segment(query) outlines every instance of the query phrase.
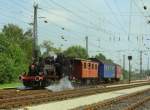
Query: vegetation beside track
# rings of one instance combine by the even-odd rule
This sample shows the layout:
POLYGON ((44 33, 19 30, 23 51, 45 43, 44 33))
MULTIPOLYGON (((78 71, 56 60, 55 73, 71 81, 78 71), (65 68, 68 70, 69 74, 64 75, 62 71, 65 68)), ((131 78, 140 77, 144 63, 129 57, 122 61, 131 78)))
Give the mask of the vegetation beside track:
POLYGON ((0 84, 0 89, 15 88, 22 86, 22 83, 20 82, 14 82, 12 83, 0 84))

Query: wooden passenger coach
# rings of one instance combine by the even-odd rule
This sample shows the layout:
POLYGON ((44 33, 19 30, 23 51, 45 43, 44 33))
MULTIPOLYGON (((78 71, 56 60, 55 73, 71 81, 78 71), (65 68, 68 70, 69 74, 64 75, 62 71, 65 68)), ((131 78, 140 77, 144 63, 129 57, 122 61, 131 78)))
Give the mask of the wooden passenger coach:
POLYGON ((81 78, 79 79, 86 78, 90 78, 88 79, 93 78, 98 78, 98 63, 93 61, 80 59, 77 59, 75 60, 74 61, 73 76, 77 77, 75 78, 81 78))

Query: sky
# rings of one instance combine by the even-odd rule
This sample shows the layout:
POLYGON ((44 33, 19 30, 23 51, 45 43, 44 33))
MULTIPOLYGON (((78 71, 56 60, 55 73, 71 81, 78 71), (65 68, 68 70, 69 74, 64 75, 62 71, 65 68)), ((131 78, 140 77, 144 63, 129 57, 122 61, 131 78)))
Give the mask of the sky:
POLYGON ((126 69, 128 69, 128 63, 127 56, 131 55, 133 56, 132 66, 134 70, 139 70, 140 56, 140 50, 143 50, 143 68, 147 69, 147 61, 149 54, 148 49, 150 45, 148 40, 150 36, 150 24, 148 24, 150 12, 150 0, 0 0, 0 11, 1 15, 0 20, 0 31, 4 25, 10 23, 16 24, 25 30, 32 28, 29 24, 33 22, 33 7, 34 3, 38 3, 39 8, 38 11, 38 43, 41 44, 45 40, 49 40, 53 42, 56 47, 60 47, 64 50, 73 45, 80 45, 85 47, 85 37, 88 36, 89 42, 88 41, 89 47, 89 51, 90 57, 99 53, 99 52, 103 54, 108 58, 113 59, 117 63, 121 65, 123 64, 123 55, 126 55, 126 69), (65 39, 65 40, 61 38, 62 35, 65 39), (144 10, 144 6, 148 7, 144 10), (43 22, 46 20, 48 23, 43 22))

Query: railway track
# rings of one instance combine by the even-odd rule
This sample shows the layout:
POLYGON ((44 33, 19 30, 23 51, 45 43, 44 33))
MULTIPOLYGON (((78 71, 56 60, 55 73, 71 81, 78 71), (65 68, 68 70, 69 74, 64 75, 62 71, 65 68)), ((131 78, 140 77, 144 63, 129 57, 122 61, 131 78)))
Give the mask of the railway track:
MULTIPOLYGON (((41 90, 24 89, 20 89, 12 88, 6 88, 4 89, 0 89, 0 100, 2 98, 6 98, 11 97, 9 98, 14 97, 20 96, 31 95, 29 94, 33 95, 31 94, 37 94, 47 92, 45 93, 49 92, 47 93, 52 92, 45 89, 41 90), (10 94, 11 92, 11 96, 10 94)), ((98 86, 100 85, 96 86, 89 86, 83 87, 85 86, 81 87, 77 87, 72 91, 78 90, 90 88, 93 88, 102 87, 100 88, 104 87, 109 86, 111 85, 110 84, 101 84, 103 85, 98 86)), ((123 84, 127 82, 122 82, 120 83, 115 83, 111 84, 112 85, 121 84, 123 84)))
POLYGON ((76 89, 72 90, 68 90, 59 92, 50 92, 47 90, 38 90, 20 91, 6 92, 6 95, 4 92, 0 92, 0 109, 3 109, 18 108, 32 105, 45 103, 54 101, 63 100, 71 98, 79 97, 89 95, 100 93, 113 91, 118 90, 130 88, 146 85, 149 85, 150 83, 150 82, 146 82, 148 83, 143 83, 137 84, 127 85, 112 87, 105 87, 107 88, 101 87, 95 87, 91 88, 91 87, 76 89))
POLYGON ((139 105, 134 109, 137 110, 150 110, 150 100, 148 99, 149 100, 146 99, 144 100, 148 100, 147 101, 143 103, 143 101, 139 107, 139 105))
POLYGON ((146 90, 130 94, 125 96, 121 96, 116 98, 114 98, 101 102, 96 103, 91 105, 88 105, 80 107, 73 109, 71 110, 150 110, 147 108, 150 108, 150 105, 147 104, 150 104, 150 89, 148 89, 146 90))

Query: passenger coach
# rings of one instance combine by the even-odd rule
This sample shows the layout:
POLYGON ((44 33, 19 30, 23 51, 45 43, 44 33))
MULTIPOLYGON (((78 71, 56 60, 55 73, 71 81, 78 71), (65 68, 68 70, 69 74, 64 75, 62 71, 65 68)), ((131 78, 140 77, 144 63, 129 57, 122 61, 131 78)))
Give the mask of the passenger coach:
POLYGON ((83 81, 87 80, 91 82, 92 81, 96 81, 94 80, 98 79, 98 62, 93 61, 89 60, 79 59, 74 59, 73 62, 73 68, 72 75, 74 78, 75 79, 83 81))

